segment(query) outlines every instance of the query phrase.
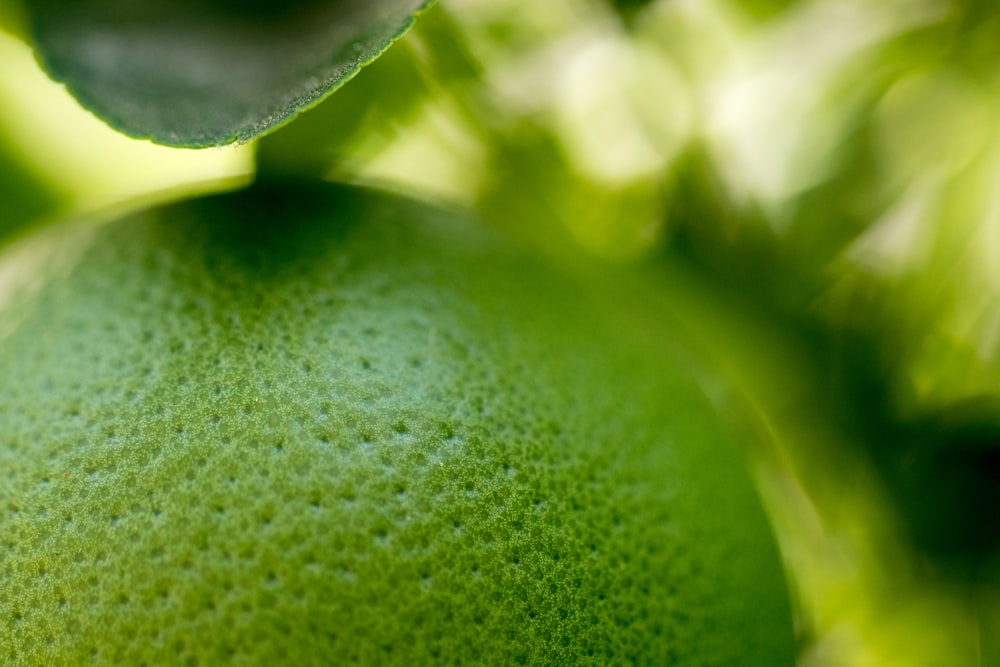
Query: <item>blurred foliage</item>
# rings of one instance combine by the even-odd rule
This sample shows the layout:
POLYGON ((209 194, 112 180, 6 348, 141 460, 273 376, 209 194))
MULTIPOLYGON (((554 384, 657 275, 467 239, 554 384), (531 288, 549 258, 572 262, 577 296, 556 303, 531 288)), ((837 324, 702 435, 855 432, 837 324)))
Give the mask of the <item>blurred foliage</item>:
MULTIPOLYGON (((49 176, 33 166, 10 139, 10 130, 0 119, 0 244, 23 231, 34 223, 51 215, 65 205, 66 194, 59 192, 57 186, 49 180, 49 176)), ((15 32, 20 30, 23 24, 20 6, 11 0, 0 0, 0 30, 15 32)))
POLYGON ((349 159, 358 142, 376 139, 386 143, 392 141, 394 134, 393 125, 407 120, 426 91, 414 62, 402 49, 392 49, 367 68, 363 75, 333 98, 304 113, 294 122, 263 138, 258 144, 256 154, 258 178, 316 177, 325 175, 331 169, 350 172, 349 159))
POLYGON ((56 187, 45 182, 43 176, 35 173, 24 161, 11 146, 6 145, 4 137, 0 134, 0 203, 0 243, 23 231, 34 222, 48 217, 64 205, 65 196, 57 191, 56 187))
MULTIPOLYGON (((729 381, 722 387, 705 374, 706 389, 731 417, 759 435, 747 448, 773 519, 797 595, 802 667, 854 665, 1000 665, 1000 119, 1000 7, 984 0, 546 0, 440 0, 406 39, 322 104, 254 145, 260 179, 311 176, 377 182, 466 208, 562 262, 573 262, 580 249, 622 267, 652 309, 660 309, 729 381)), ((45 214, 45 195, 13 181, 36 168, 8 167, 0 149, 0 190, 23 221, 45 214)), ((45 182, 80 181, 53 153, 38 164, 45 182)), ((179 168, 148 175, 146 192, 178 186, 179 168)), ((108 190, 90 199, 77 188, 72 204, 79 210, 107 205, 108 190)), ((92 157, 126 173, 132 164, 122 157, 92 157)), ((220 178, 240 171, 222 164, 204 172, 220 178)), ((53 131, 39 120, 37 143, 53 131)), ((11 96, 0 108, 23 103, 11 96)))
POLYGON ((1000 507, 1000 409, 994 404, 956 406, 907 426, 900 434, 905 447, 882 446, 874 450, 888 472, 889 480, 913 524, 912 531, 917 544, 935 556, 974 576, 997 555, 1000 544, 1000 523, 996 519, 995 510, 1000 507))
POLYGON ((617 12, 627 21, 633 20, 640 11, 651 4, 652 0, 607 0, 612 8, 617 12))
POLYGON ((24 9, 20 0, 0 0, 0 31, 21 37, 25 36, 26 28, 26 19, 24 9))

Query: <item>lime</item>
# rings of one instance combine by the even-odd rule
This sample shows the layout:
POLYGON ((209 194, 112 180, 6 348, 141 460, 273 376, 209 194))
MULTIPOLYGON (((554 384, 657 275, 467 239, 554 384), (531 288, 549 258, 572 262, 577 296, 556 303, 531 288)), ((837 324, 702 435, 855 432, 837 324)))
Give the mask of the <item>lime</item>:
POLYGON ((387 194, 334 186, 264 187, 156 208, 111 224, 64 233, 52 243, 73 259, 7 305, 3 315, 13 330, 0 344, 0 654, 6 665, 154 665, 505 664, 792 665, 793 645, 786 586, 771 532, 726 428, 657 337, 652 320, 608 296, 615 288, 567 277, 459 216, 387 194))

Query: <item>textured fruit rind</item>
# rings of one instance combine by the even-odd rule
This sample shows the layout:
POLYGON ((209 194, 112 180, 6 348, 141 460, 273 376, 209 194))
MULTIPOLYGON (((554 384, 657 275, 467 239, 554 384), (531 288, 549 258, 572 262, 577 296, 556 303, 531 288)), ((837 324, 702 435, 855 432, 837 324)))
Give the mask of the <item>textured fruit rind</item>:
POLYGON ((792 665, 791 625, 784 582, 772 538, 746 476, 705 401, 657 348, 641 341, 620 311, 457 217, 394 197, 346 187, 253 190, 155 209, 89 233, 77 266, 7 312, 25 319, 0 348, 0 663, 12 665, 537 664, 792 665))

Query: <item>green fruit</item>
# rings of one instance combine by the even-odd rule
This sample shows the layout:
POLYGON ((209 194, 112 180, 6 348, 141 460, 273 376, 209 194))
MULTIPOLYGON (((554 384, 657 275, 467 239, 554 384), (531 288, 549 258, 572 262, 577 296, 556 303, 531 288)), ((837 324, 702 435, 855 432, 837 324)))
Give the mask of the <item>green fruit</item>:
POLYGON ((6 308, 8 322, 21 322, 0 345, 0 655, 4 665, 648 664, 781 666, 793 664, 790 612, 777 551, 746 474, 705 400, 639 325, 644 320, 551 271, 460 218, 394 197, 345 187, 281 188, 274 186, 158 208, 60 241, 79 260, 6 308))

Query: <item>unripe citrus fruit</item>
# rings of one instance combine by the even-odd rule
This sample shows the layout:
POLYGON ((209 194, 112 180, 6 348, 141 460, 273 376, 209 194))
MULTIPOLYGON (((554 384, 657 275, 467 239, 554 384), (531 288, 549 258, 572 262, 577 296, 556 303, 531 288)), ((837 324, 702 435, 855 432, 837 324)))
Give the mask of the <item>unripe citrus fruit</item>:
POLYGON ((339 186, 262 188, 158 208, 62 240, 78 259, 5 309, 13 330, 0 344, 0 656, 4 665, 634 664, 779 666, 792 664, 790 612, 776 549, 748 479, 705 400, 622 308, 565 279, 458 217, 391 196, 339 186))

